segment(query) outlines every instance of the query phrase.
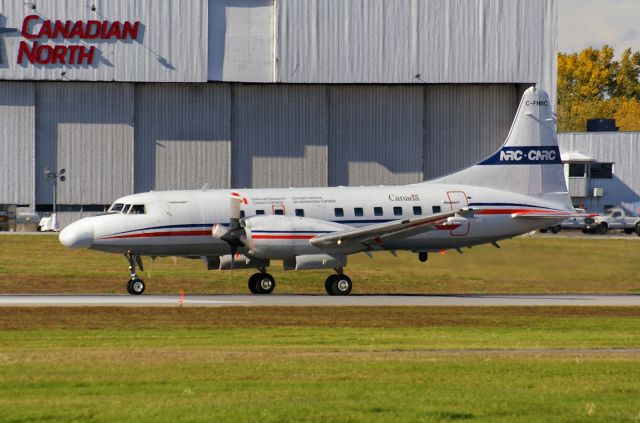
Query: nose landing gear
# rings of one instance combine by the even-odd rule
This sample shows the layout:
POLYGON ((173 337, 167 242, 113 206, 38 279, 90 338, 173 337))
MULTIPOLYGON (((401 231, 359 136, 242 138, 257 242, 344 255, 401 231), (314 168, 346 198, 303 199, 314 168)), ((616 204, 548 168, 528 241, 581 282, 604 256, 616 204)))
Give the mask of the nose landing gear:
POLYGON ((129 263, 130 280, 127 283, 127 292, 132 295, 141 295, 145 289, 145 285, 143 280, 137 276, 136 271, 136 265, 143 271, 143 266, 141 258, 139 255, 133 254, 130 251, 124 254, 129 263))

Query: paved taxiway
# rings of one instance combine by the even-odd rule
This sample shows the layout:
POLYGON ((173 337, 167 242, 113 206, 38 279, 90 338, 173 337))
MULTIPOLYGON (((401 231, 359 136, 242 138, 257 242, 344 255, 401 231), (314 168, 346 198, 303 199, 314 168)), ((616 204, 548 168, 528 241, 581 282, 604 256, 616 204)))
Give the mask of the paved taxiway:
MULTIPOLYGON (((640 306, 640 295, 587 295, 569 294, 547 295, 497 295, 352 295, 344 297, 336 297, 324 295, 187 295, 184 299, 184 306, 205 307, 253 306, 461 306, 640 306)), ((180 297, 176 295, 144 295, 140 296, 120 295, 0 295, 0 307, 23 306, 93 306, 174 307, 179 305, 180 297)))

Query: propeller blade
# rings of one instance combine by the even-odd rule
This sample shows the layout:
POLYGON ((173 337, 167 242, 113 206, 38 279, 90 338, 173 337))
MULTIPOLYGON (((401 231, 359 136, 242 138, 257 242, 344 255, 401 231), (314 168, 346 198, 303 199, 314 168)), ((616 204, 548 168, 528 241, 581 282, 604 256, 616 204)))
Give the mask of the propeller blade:
POLYGON ((230 221, 239 221, 241 214, 241 210, 240 210, 242 202, 243 201, 239 193, 235 192, 231 192, 230 213, 230 221))

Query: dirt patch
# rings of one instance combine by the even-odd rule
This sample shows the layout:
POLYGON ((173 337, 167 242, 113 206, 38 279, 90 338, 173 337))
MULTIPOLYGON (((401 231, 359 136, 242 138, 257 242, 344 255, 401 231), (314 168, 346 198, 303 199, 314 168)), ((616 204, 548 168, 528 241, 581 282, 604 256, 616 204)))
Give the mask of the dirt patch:
POLYGON ((628 307, 415 307, 268 307, 188 308, 71 307, 22 307, 3 310, 0 314, 0 329, 32 329, 55 328, 68 329, 205 328, 257 328, 280 327, 379 327, 383 328, 404 327, 484 327, 488 326, 525 327, 551 319, 586 317, 640 317, 640 308, 628 307))

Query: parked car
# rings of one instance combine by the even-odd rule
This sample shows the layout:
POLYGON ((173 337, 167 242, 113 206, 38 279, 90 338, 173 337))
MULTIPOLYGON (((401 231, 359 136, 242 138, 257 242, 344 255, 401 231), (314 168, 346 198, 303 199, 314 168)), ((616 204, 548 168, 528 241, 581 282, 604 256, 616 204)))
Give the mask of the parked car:
MULTIPOLYGON (((586 223, 585 222, 586 219, 591 219, 588 217, 574 217, 563 220, 560 224, 546 228, 540 229, 540 232, 543 233, 551 232, 555 234, 559 232, 563 229, 584 229, 586 223)), ((586 214, 585 209, 581 208, 576 208, 574 212, 581 214, 586 214)))
POLYGON ((622 230, 627 234, 635 233, 640 237, 640 217, 633 215, 623 207, 617 207, 609 210, 607 214, 596 216, 593 222, 585 226, 585 230, 592 233, 605 234, 610 230, 622 230))

